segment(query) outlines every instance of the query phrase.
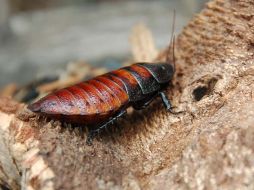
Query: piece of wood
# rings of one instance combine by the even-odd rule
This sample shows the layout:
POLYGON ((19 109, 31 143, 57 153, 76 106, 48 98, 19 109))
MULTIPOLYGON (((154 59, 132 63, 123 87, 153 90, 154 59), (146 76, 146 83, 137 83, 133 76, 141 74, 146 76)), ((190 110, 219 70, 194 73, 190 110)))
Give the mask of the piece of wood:
POLYGON ((143 24, 139 24, 134 27, 133 27, 131 36, 130 37, 130 42, 132 47, 133 61, 136 62, 150 62, 154 60, 158 56, 158 52, 155 46, 154 42, 153 37, 150 30, 144 25, 143 24))
POLYGON ((86 146, 85 141, 86 131, 81 128, 61 127, 59 122, 49 123, 24 110, 24 106, 5 98, 0 99, 0 184, 13 189, 70 189, 254 189, 254 110, 254 25, 254 4, 252 0, 235 1, 231 0, 215 0, 208 3, 204 10, 191 21, 177 38, 175 47, 177 68, 173 88, 169 90, 169 95, 177 109, 184 112, 177 115, 173 115, 166 112, 158 100, 146 110, 132 113, 118 123, 122 130, 102 133, 100 138, 95 139, 92 146, 86 146))

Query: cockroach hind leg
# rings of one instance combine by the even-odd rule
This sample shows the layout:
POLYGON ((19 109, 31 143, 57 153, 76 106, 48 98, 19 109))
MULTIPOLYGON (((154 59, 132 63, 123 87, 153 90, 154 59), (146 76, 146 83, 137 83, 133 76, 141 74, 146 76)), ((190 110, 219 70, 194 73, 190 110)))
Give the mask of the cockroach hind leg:
POLYGON ((118 122, 117 123, 116 121, 115 126, 116 131, 120 133, 121 135, 122 129, 118 122))
POLYGON ((86 141, 87 145, 92 145, 92 141, 96 134, 97 134, 102 130, 106 128, 110 125, 111 125, 116 122, 117 118, 118 119, 127 113, 127 111, 125 110, 123 110, 116 115, 116 116, 111 118, 107 121, 98 127, 97 129, 91 130, 88 132, 87 139, 86 141))
POLYGON ((50 122, 51 126, 55 126, 55 120, 51 119, 50 122))
POLYGON ((89 129, 88 127, 88 132, 87 137, 86 144, 90 146, 92 145, 92 142, 95 136, 99 134, 102 129, 105 128, 104 125, 101 126, 95 129, 89 129))
POLYGON ((68 128, 68 124, 65 122, 62 123, 63 127, 68 128))
POLYGON ((93 139, 95 135, 94 131, 89 131, 87 136, 86 143, 89 147, 90 145, 91 147, 93 139))

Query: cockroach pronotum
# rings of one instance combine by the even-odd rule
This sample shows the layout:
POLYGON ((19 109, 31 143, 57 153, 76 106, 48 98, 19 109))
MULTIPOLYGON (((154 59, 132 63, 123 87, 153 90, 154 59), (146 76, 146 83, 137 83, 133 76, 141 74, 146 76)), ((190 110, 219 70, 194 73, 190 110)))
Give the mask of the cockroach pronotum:
POLYGON ((169 82, 171 81, 175 71, 174 60, 174 37, 171 37, 171 44, 173 40, 173 64, 170 64, 169 58, 167 58, 166 62, 158 63, 136 63, 130 66, 124 67, 96 77, 84 82, 59 90, 48 95, 27 107, 32 111, 44 115, 51 118, 72 123, 87 125, 95 125, 98 127, 91 129, 87 137, 87 143, 91 144, 94 135, 114 122, 125 114, 128 107, 132 106, 133 108, 138 110, 143 109, 149 105, 155 97, 160 96, 164 105, 168 111, 172 112, 172 107, 170 102, 165 93, 165 89, 169 86, 169 82))

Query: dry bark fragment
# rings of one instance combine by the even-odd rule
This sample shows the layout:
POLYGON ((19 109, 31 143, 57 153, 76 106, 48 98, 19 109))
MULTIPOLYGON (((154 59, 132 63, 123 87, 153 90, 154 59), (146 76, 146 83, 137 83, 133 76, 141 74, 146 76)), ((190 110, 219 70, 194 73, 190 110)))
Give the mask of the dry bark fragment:
POLYGON ((4 99, 0 99, 0 130, 2 135, 0 139, 5 143, 3 147, 0 143, 0 149, 7 147, 6 157, 0 157, 0 171, 1 181, 11 187, 16 188, 20 185, 34 189, 82 189, 86 188, 93 189, 224 189, 254 189, 254 173, 253 162, 254 152, 253 148, 254 126, 253 96, 254 54, 254 3, 250 0, 235 1, 231 0, 215 0, 207 4, 206 8, 188 24, 176 40, 176 58, 177 72, 174 79, 174 87, 171 92, 174 105, 185 112, 178 115, 167 114, 160 103, 156 102, 146 110, 129 114, 125 120, 120 121, 122 132, 103 133, 100 138, 95 140, 93 146, 86 146, 85 141, 86 132, 79 128, 63 127, 56 123, 52 124, 28 114, 21 114, 23 108, 14 102, 4 99), (7 173, 8 177, 3 175, 10 167, 16 167, 19 172, 7 173), (17 154, 22 155, 31 155, 20 160, 17 154), (3 164, 4 159, 9 162, 3 164), (3 169, 2 165, 9 166, 3 169), (11 157, 14 161, 7 159, 11 157), (20 148, 15 149, 19 144, 20 148))
POLYGON ((156 50, 152 35, 148 28, 144 25, 142 24, 138 24, 133 28, 131 38, 130 36, 130 40, 132 47, 132 52, 134 59, 133 61, 136 62, 150 62, 154 60, 158 55, 158 51, 156 50))

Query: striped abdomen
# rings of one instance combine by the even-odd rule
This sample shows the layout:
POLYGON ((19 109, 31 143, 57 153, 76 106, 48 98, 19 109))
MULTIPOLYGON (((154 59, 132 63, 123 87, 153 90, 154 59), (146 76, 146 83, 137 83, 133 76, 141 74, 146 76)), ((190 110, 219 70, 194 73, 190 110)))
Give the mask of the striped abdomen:
POLYGON ((108 118, 123 109, 126 109, 132 103, 143 99, 155 92, 160 90, 164 84, 171 80, 173 73, 173 69, 171 65, 165 63, 159 64, 138 63, 105 74, 67 88, 59 90, 46 96, 28 107, 30 110, 53 116, 79 123, 94 123, 108 118))

